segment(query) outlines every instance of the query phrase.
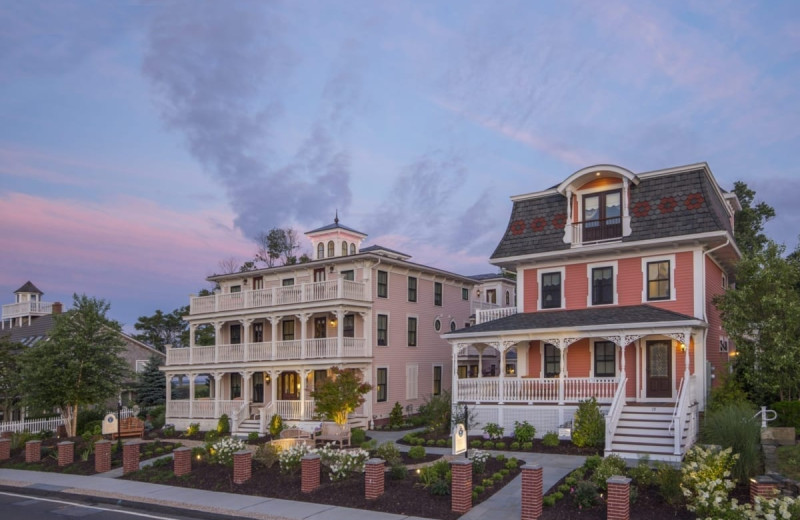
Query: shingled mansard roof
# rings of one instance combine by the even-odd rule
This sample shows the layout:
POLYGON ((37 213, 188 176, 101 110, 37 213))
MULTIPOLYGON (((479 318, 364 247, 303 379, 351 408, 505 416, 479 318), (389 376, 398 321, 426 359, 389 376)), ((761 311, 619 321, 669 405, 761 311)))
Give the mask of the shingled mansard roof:
MULTIPOLYGON (((725 205, 710 176, 702 165, 688 170, 665 173, 641 174, 639 183, 630 185, 630 200, 631 234, 622 238, 622 243, 722 231, 733 233, 725 205)), ((556 191, 514 201, 506 232, 491 257, 497 259, 570 249, 571 245, 563 241, 567 214, 567 198, 556 191)))

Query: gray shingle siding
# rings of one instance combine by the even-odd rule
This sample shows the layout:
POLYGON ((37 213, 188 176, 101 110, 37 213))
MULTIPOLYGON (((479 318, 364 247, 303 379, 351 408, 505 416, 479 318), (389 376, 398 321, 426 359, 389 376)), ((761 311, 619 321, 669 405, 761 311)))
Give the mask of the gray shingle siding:
POLYGON ((541 198, 514 202, 509 223, 503 238, 490 258, 500 258, 528 254, 535 252, 550 251, 569 249, 570 245, 563 242, 564 229, 553 226, 553 221, 557 215, 563 215, 566 219, 566 197, 558 193, 541 198), (539 232, 534 232, 531 226, 537 218, 545 218, 545 225, 543 230, 539 232), (524 227, 521 233, 516 234, 513 227, 521 222, 524 227))

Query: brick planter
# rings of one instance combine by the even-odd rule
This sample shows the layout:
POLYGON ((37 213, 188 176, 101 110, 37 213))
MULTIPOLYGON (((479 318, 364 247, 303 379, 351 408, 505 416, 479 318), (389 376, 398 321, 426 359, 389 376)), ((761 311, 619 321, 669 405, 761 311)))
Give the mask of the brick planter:
POLYGON ((451 510, 455 512, 463 514, 471 510, 472 506, 472 462, 467 459, 458 459, 451 462, 452 483, 451 492, 451 510))
POLYGON ((4 460, 8 460, 10 458, 11 444, 11 440, 3 437, 0 441, 0 461, 4 460))
POLYGON ((320 456, 316 454, 309 454, 302 457, 301 462, 301 492, 305 493, 309 493, 318 488, 320 484, 321 464, 320 456))
POLYGON ((541 465, 537 464, 527 464, 522 467, 521 516, 521 520, 535 520, 541 517, 543 508, 543 470, 541 465))
POLYGON ((768 476, 760 476, 750 479, 750 499, 751 503, 755 503, 756 496, 766 499, 774 498, 778 493, 778 483, 772 478, 768 476))
POLYGON ((385 487, 385 480, 384 461, 378 458, 367 460, 365 467, 365 498, 368 500, 372 500, 376 499, 384 493, 385 487))
POLYGON ((25 453, 25 457, 26 463, 30 463, 39 462, 41 459, 41 448, 42 440, 32 440, 26 442, 25 453))
POLYGON ((123 474, 128 474, 139 470, 140 449, 141 441, 128 441, 123 446, 123 474))
POLYGON ((58 443, 58 466, 65 466, 74 463, 74 442, 66 441, 58 443))
POLYGON ((191 448, 185 447, 174 449, 173 454, 173 467, 175 476, 182 476, 191 473, 191 448))
POLYGON ((251 478, 252 472, 252 453, 246 450, 241 450, 233 454, 234 463, 233 476, 233 482, 236 484, 242 484, 246 482, 251 478))
POLYGON ((104 473, 110 471, 111 467, 111 442, 107 440, 96 441, 94 446, 95 464, 95 471, 98 473, 104 473))
POLYGON ((631 479, 620 476, 613 476, 606 480, 608 488, 607 517, 608 520, 629 520, 630 516, 630 485, 631 479))

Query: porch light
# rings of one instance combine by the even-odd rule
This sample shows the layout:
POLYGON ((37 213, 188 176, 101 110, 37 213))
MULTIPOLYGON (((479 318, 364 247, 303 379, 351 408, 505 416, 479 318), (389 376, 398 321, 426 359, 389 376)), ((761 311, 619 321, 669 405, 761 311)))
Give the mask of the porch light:
POLYGON ((330 321, 330 326, 332 327, 336 327, 337 323, 337 321, 336 317, 332 317, 330 321))
POLYGON ((270 384, 271 380, 271 378, 269 374, 265 374, 265 376, 264 380, 265 384, 270 384))
POLYGON ((682 353, 686 351, 686 347, 685 343, 681 342, 680 344, 679 342, 679 347, 682 353))

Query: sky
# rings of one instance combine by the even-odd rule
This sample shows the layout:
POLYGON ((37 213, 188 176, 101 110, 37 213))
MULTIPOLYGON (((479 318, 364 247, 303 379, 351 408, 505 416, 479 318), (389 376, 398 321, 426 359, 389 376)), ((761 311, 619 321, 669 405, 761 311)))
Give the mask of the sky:
POLYGON ((468 275, 496 271, 487 261, 507 227, 513 195, 546 189, 586 166, 606 162, 641 172, 706 161, 723 190, 742 180, 778 213, 767 226, 768 236, 794 249, 800 232, 800 170, 796 159, 800 144, 800 1, 440 1, 213 1, 0 0, 0 294, 2 303, 13 303, 13 292, 29 279, 45 293, 44 300, 70 303, 75 292, 109 300, 112 315, 130 332, 138 317, 187 305, 189 294, 210 286, 204 278, 220 270, 221 259, 252 260, 255 236, 274 227, 292 227, 302 232, 331 223, 337 210, 341 223, 369 234, 364 245, 379 244, 411 254, 413 261, 468 275))

